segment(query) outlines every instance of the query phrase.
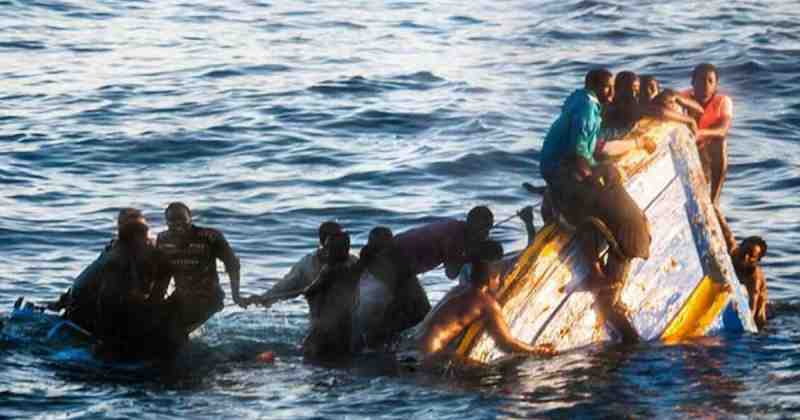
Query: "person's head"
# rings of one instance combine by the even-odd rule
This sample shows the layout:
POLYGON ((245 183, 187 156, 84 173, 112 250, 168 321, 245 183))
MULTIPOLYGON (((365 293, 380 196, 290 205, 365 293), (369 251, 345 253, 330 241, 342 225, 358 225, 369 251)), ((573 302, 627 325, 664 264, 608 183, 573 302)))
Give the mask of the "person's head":
POLYGON ((375 251, 379 251, 387 248, 392 243, 393 239, 393 233, 391 229, 387 227, 383 226, 379 226, 372 229, 369 234, 367 246, 372 247, 375 251))
POLYGON ((140 210, 133 208, 124 208, 118 213, 117 222, 118 237, 122 242, 129 243, 144 243, 147 239, 149 227, 145 218, 140 210))
POLYGON ((678 93, 672 89, 667 88, 662 91, 652 100, 653 104, 657 105, 663 108, 668 109, 675 111, 680 112, 682 111, 681 106, 678 102, 678 93))
POLYGON ((165 215, 168 231, 175 234, 180 235, 186 234, 189 230, 192 224, 192 216, 191 211, 187 205, 181 202, 172 202, 165 208, 165 215))
POLYGON ((487 239, 480 242, 472 249, 468 257, 472 264, 472 275, 470 281, 474 287, 480 288, 486 286, 491 291, 496 290, 499 286, 499 276, 491 274, 491 263, 502 259, 504 252, 502 245, 498 242, 494 240, 487 239))
POLYGON ((704 103, 711 99, 715 94, 717 90, 719 79, 718 69, 713 64, 703 63, 696 66, 692 72, 691 76, 693 92, 695 97, 699 102, 704 103))
POLYGON ((734 256, 734 260, 738 260, 738 265, 745 267, 753 267, 759 263, 767 251, 767 244, 760 236, 751 236, 742 240, 738 248, 737 255, 734 256))
POLYGON ((324 248, 326 256, 325 262, 329 264, 333 264, 345 262, 349 259, 350 253, 350 235, 346 232, 341 231, 332 234, 327 237, 324 248))
POLYGON ((363 247, 359 253, 359 260, 363 265, 367 265, 371 263, 374 257, 380 254, 391 246, 394 238, 393 233, 390 228, 383 226, 379 226, 372 229, 369 234, 367 244, 363 247))
POLYGON ((640 88, 640 81, 638 76, 634 72, 628 71, 622 71, 617 74, 614 81, 614 100, 629 100, 638 101, 638 99, 640 88))
POLYGON ((640 102, 648 102, 654 99, 659 93, 659 84, 656 78, 652 75, 641 75, 640 78, 640 92, 639 96, 640 102))
POLYGON ((466 219, 466 234, 468 243, 475 243, 487 238, 494 223, 494 218, 493 214, 489 208, 485 206, 477 206, 472 209, 469 212, 466 219))
POLYGON ((339 233, 343 232, 343 228, 339 223, 332 221, 326 221, 321 224, 318 229, 318 233, 319 241, 320 246, 324 246, 329 236, 339 233))
POLYGON ((585 88, 594 93, 600 103, 607 104, 614 100, 614 76, 608 69, 592 69, 585 75, 585 88))

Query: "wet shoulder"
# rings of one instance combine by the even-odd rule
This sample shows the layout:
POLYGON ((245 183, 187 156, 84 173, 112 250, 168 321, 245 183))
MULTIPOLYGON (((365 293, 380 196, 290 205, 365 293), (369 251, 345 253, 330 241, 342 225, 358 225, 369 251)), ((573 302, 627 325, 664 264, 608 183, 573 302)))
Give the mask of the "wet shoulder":
POLYGON ((221 240, 225 240, 223 233, 219 230, 212 228, 195 226, 194 233, 196 237, 206 242, 211 243, 216 242, 221 240))

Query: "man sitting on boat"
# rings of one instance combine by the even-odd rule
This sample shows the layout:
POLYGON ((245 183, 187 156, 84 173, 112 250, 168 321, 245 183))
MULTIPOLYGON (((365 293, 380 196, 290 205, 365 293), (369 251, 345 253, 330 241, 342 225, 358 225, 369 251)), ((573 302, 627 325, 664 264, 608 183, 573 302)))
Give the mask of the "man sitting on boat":
POLYGON ((648 258, 651 239, 646 216, 629 195, 622 184, 619 173, 613 164, 599 163, 595 160, 595 151, 602 120, 602 104, 607 104, 613 96, 613 75, 607 69, 590 70, 585 77, 585 87, 574 92, 566 99, 560 115, 549 129, 541 153, 540 171, 548 186, 554 206, 569 222, 583 231, 589 226, 597 226, 598 231, 608 233, 607 237, 610 247, 606 264, 602 264, 597 247, 593 247, 590 240, 584 241, 584 254, 591 266, 590 283, 596 290, 596 301, 602 314, 622 336, 624 341, 630 342, 638 340, 638 334, 627 316, 627 310, 620 298, 632 258, 648 258))
MULTIPOLYGON (((533 346, 516 339, 511 335, 508 325, 503 316, 501 308, 494 295, 499 286, 500 276, 491 270, 490 264, 502 258, 503 254, 502 246, 498 242, 491 240, 485 240, 473 248, 470 260, 472 267, 469 284, 456 286, 422 323, 416 338, 418 348, 424 358, 423 367, 435 367, 454 358, 458 340, 472 323, 479 322, 484 323, 486 330, 491 336, 499 348, 506 352, 545 355, 555 354, 551 346, 533 346)), ((461 360, 469 365, 470 360, 461 360)))

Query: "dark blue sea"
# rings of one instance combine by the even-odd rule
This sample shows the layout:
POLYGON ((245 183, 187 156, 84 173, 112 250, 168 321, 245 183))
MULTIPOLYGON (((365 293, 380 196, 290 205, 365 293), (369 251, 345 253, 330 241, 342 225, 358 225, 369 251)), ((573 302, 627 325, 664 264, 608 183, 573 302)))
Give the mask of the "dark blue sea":
MULTIPOLYGON (((800 9, 795 1, 479 1, 82 0, 0 0, 0 311, 8 311, 18 295, 39 302, 57 297, 113 236, 115 212, 128 205, 143 208, 155 232, 166 228, 161 212, 167 203, 180 199, 193 207, 197 224, 221 229, 243 261, 243 293, 261 293, 315 245, 319 222, 335 218, 352 233, 357 250, 372 227, 386 224, 397 232, 444 216, 461 217, 475 204, 489 204, 499 220, 536 201, 519 187, 522 181, 538 182, 538 149, 565 96, 581 84, 586 69, 598 65, 656 75, 665 87, 688 88, 691 67, 706 60, 719 66, 721 86, 734 100, 734 122, 729 138, 730 171, 721 203, 737 236, 763 235, 770 246, 764 264, 776 317, 762 334, 714 337, 674 346, 655 343, 585 349, 546 360, 532 359, 456 378, 412 373, 390 360, 367 356, 342 369, 304 365, 298 348, 307 326, 307 306, 301 298, 262 310, 228 306, 203 328, 180 359, 168 367, 108 366, 50 351, 40 340, 6 337, 0 340, 0 418, 134 418, 397 419, 530 418, 790 418, 800 416, 800 257, 800 61, 800 9), (256 363, 255 355, 270 349, 278 355, 274 365, 256 363)), ((513 220, 494 232, 509 251, 524 246, 524 230, 513 220)), ((434 303, 453 285, 440 269, 421 279, 434 303)))

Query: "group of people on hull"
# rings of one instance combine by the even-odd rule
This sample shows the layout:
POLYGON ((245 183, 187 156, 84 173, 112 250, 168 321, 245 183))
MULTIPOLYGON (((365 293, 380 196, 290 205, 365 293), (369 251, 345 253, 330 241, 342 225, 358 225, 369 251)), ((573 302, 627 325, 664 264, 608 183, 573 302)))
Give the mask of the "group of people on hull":
MULTIPOLYGON (((119 358, 161 357, 174 353, 188 338, 188 334, 223 308, 224 296, 216 269, 216 259, 222 260, 230 279, 233 302, 244 308, 254 304, 267 307, 279 301, 304 296, 309 305, 310 329, 303 343, 303 355, 312 360, 337 360, 368 348, 383 350, 395 348, 401 333, 418 325, 414 340, 427 363, 453 358, 453 345, 470 324, 481 321, 500 349, 513 353, 554 354, 550 345, 533 346, 513 338, 494 295, 499 279, 493 264, 503 256, 502 245, 488 237, 495 220, 491 211, 482 205, 472 209, 465 220, 446 219, 396 234, 383 225, 372 230, 358 257, 350 253, 350 235, 336 222, 325 222, 319 226, 319 247, 298 261, 284 277, 263 294, 243 298, 239 292, 239 260, 220 231, 193 225, 191 209, 178 201, 165 208, 167 231, 159 233, 154 244, 149 242, 147 221, 138 209, 124 209, 118 215, 117 236, 50 309, 65 310, 64 316, 97 338, 96 354, 119 358), (448 278, 462 280, 433 311, 417 276, 442 265, 448 278), (166 297, 171 278, 175 289, 166 297)), ((549 189, 541 212, 545 221, 553 221, 558 213, 575 226, 587 223, 606 231, 611 250, 604 262, 588 239, 585 254, 593 262, 590 280, 600 310, 627 342, 639 339, 620 297, 632 258, 649 258, 650 235, 647 218, 625 190, 616 170, 602 159, 642 147, 652 154, 656 147, 650 139, 600 141, 601 128, 626 129, 645 115, 685 123, 694 132, 715 206, 725 177, 725 140, 732 116, 731 99, 717 92, 718 70, 705 63, 692 72, 692 88, 681 94, 668 89, 659 92, 656 80, 621 71, 615 78, 608 70, 592 70, 586 75, 584 88, 570 94, 544 140, 540 169, 549 189)), ((717 211, 738 275, 749 291, 755 321, 760 328, 766 323, 766 286, 758 263, 768 249, 762 238, 750 237, 737 246, 721 214, 717 211)), ((531 244, 535 232, 532 207, 520 211, 531 244)))

